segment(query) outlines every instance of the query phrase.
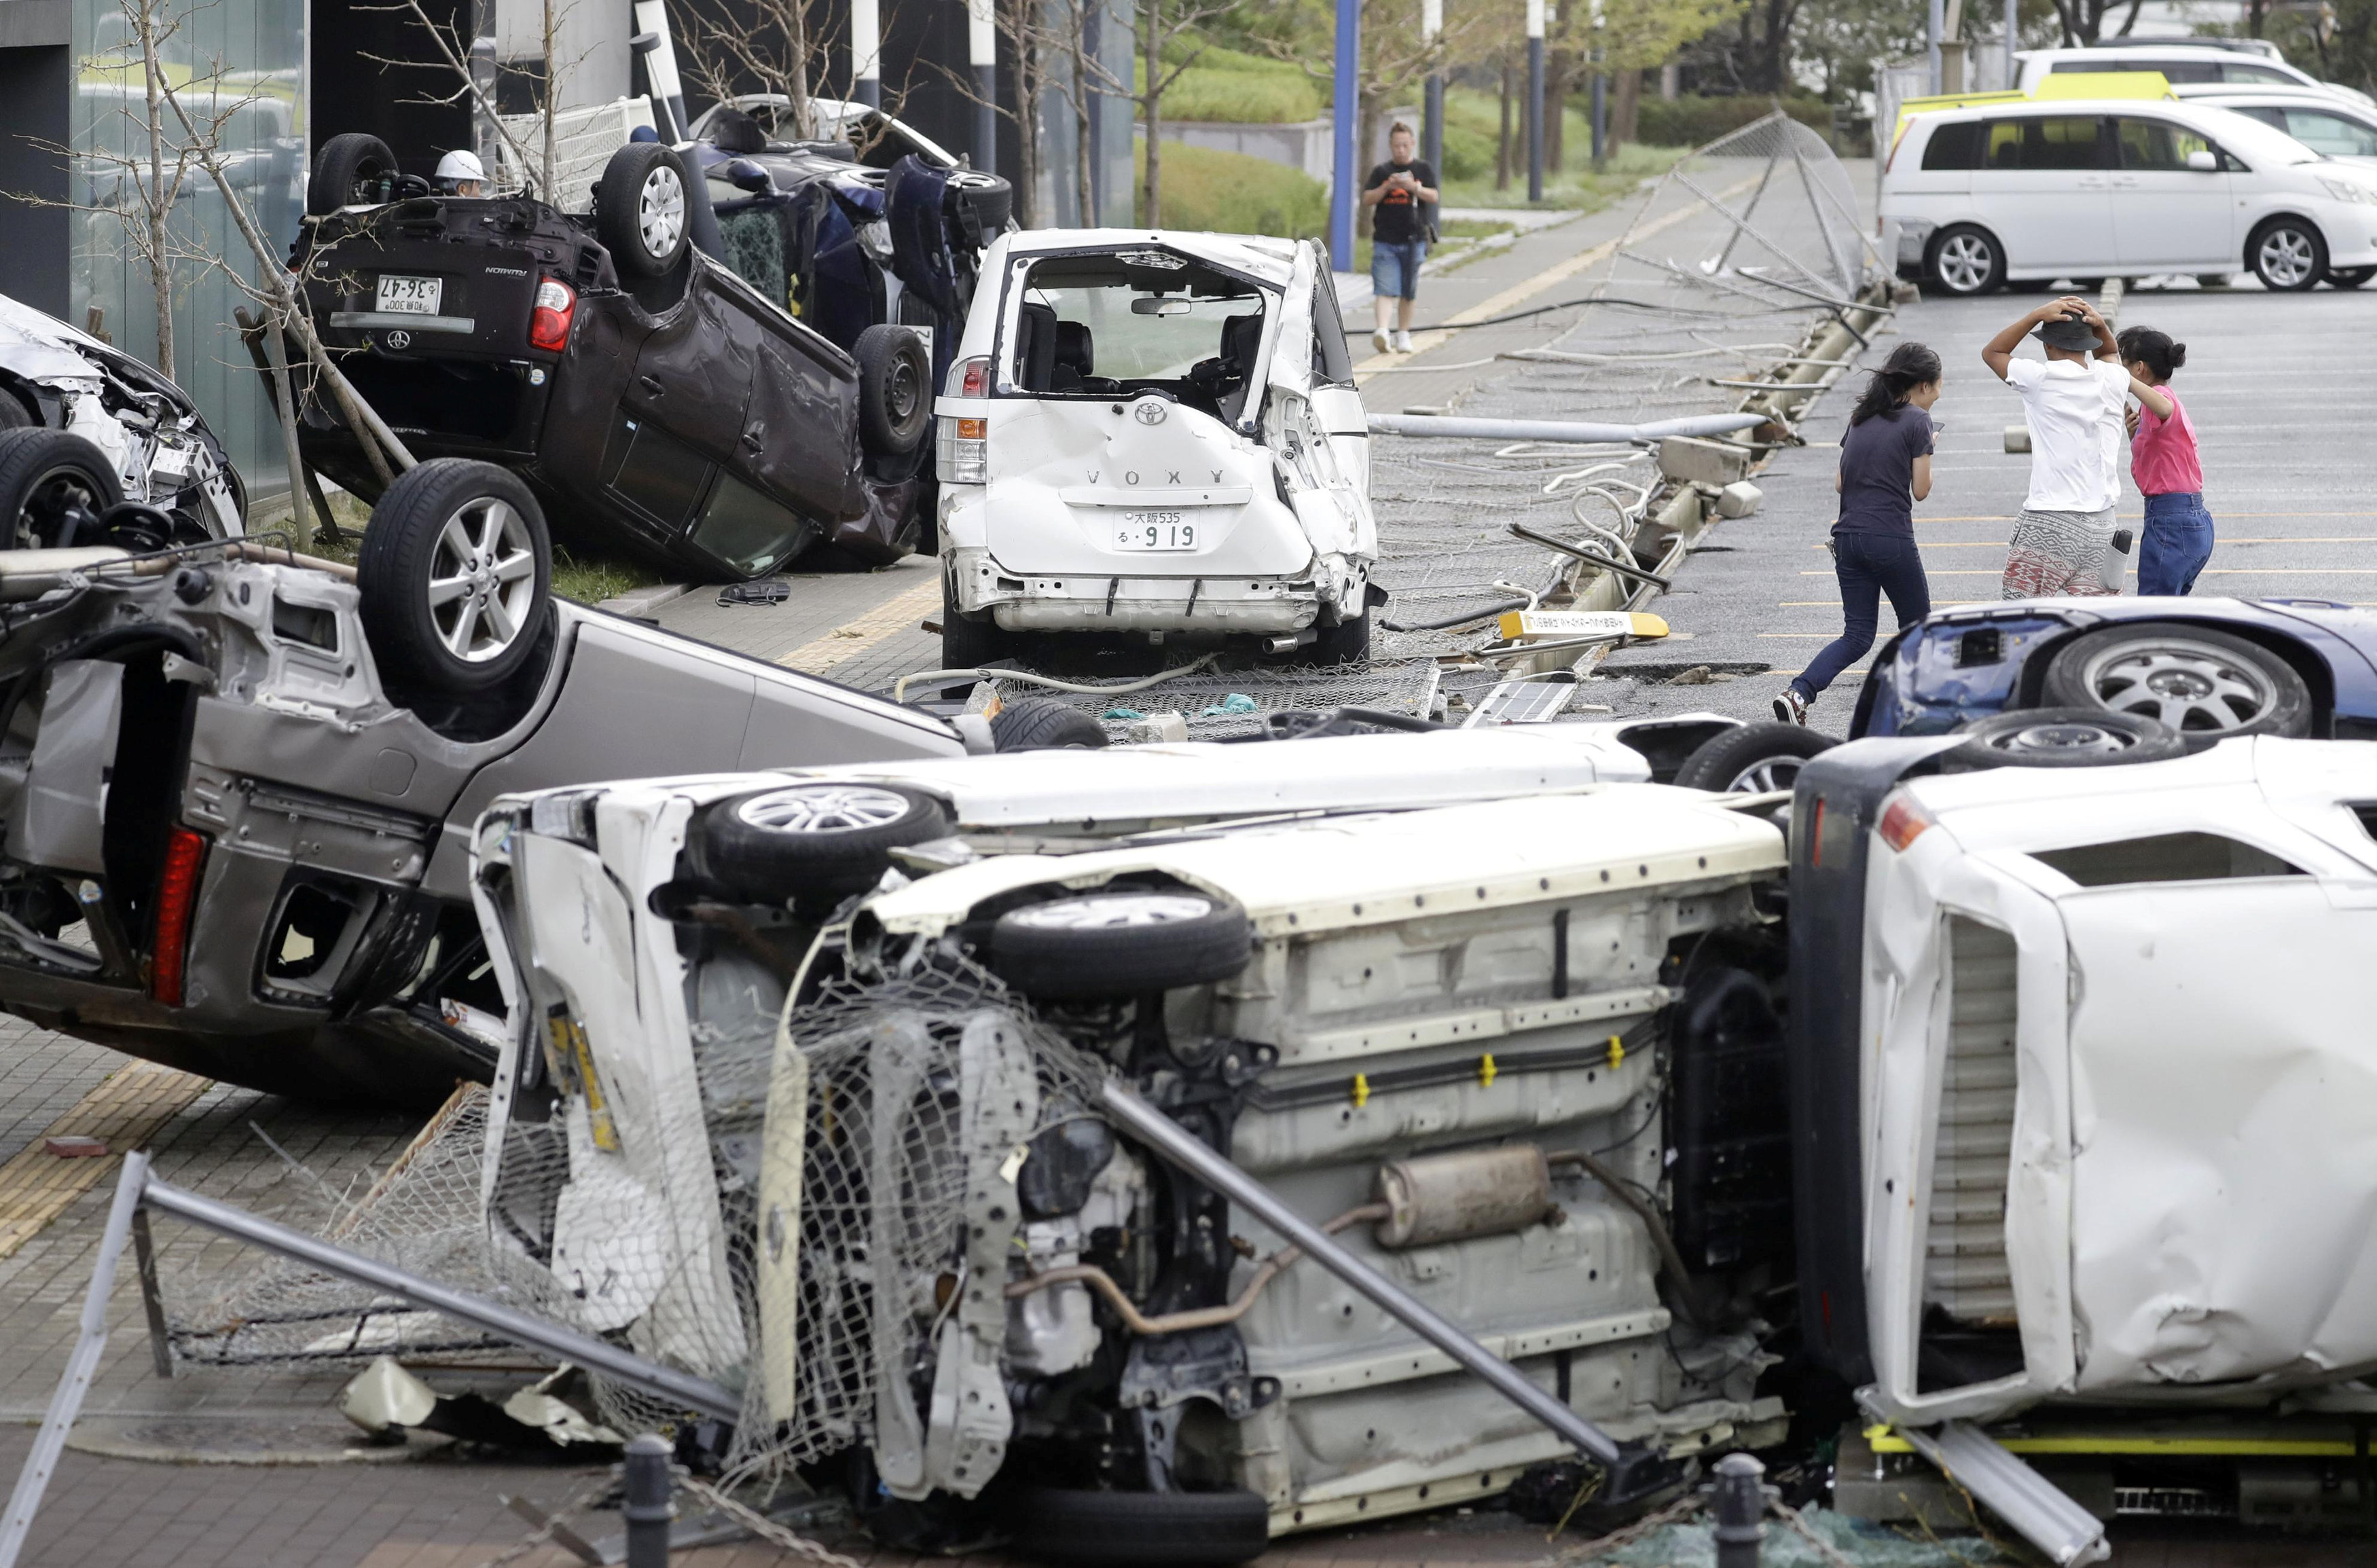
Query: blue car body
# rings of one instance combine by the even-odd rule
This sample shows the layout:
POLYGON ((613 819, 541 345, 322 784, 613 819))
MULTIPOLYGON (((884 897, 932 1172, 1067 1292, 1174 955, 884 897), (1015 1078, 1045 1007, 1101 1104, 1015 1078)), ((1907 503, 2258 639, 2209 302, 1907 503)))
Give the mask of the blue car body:
POLYGON ((2015 601, 1942 611, 1900 631, 1882 648, 1857 701, 1849 737, 1941 735, 2011 708, 2037 706, 2049 659, 2056 649, 2090 629, 2127 622, 2182 623, 2227 632, 2257 642, 2283 657, 2305 677, 2312 695, 2314 736, 2377 740, 2377 614, 2323 600, 2092 597, 2015 601))

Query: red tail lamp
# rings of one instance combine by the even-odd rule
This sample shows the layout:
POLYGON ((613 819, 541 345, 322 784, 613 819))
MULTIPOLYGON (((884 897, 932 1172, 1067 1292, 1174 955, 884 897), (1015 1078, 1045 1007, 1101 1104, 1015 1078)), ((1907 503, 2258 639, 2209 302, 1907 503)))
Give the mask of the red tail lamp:
POLYGON ((155 934, 150 964, 150 993, 155 1000, 170 1008, 183 1005, 187 943, 208 841, 198 832, 178 826, 169 831, 155 906, 155 934))
POLYGON ((529 333, 529 343, 534 349, 559 353, 567 347, 578 296, 568 285, 554 278, 546 277, 541 281, 535 293, 529 333))

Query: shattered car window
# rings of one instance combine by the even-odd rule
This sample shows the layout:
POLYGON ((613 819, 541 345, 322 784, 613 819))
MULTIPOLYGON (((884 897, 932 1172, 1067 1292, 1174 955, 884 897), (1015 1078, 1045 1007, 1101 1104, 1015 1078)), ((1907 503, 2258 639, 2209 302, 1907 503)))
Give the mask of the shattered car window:
POLYGON ((1052 257, 1034 266, 1026 281, 1015 331, 1014 381, 1019 390, 1036 395, 1109 395, 1129 388, 1160 385, 1183 394, 1200 389, 1210 396, 1244 382, 1253 372, 1270 298, 1265 290, 1212 268, 1161 251, 1124 255, 1052 257))

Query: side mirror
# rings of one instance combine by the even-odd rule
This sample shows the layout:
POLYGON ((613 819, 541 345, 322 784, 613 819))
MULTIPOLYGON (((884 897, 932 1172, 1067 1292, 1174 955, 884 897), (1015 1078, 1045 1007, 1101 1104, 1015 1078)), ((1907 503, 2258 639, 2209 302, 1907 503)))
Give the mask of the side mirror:
POLYGON ((2216 153, 2204 150, 2195 150, 2187 155, 2186 164, 2189 170, 2195 172, 2217 172, 2220 163, 2216 153))

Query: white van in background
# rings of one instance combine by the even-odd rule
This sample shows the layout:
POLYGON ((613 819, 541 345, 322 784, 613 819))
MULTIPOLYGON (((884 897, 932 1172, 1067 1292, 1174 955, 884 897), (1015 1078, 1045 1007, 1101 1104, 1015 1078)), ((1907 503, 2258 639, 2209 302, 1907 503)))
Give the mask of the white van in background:
POLYGON ((2307 291, 2327 275, 2377 267, 2377 172, 2327 158, 2255 118, 2205 103, 2132 99, 1991 104, 1917 114, 1899 138, 1883 174, 1877 213, 1898 231, 1898 270, 1952 296, 1984 293, 2012 283, 2173 273, 2220 274, 2249 269, 2272 291, 2307 291))
POLYGON ((2159 39, 2106 42, 2087 47, 2016 52, 2021 69, 2018 88, 2036 96, 2044 78, 2052 74, 2158 71, 2172 84, 2218 84, 2233 86, 2299 87, 2370 104, 2372 101, 2366 93, 2337 84, 2323 83, 2286 61, 2264 41, 2236 39, 2159 39))

